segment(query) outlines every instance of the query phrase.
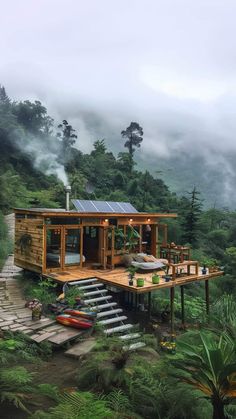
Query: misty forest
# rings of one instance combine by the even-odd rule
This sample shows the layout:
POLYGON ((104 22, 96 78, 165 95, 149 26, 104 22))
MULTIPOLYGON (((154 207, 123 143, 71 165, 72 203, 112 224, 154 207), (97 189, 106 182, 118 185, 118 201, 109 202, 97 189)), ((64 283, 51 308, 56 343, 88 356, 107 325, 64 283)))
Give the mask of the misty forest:
MULTIPOLYGON (((225 274, 210 282, 210 309, 206 313, 204 280, 190 284, 185 289, 185 328, 181 322, 181 308, 179 291, 175 295, 175 334, 171 347, 163 348, 163 336, 169 327, 169 302, 167 288, 153 292, 151 304, 152 317, 141 324, 143 339, 147 346, 140 351, 127 352, 116 337, 104 338, 100 325, 95 325, 93 334, 97 341, 91 352, 77 359, 65 357, 60 349, 55 350, 48 342, 33 343, 27 335, 10 329, 1 328, 0 347, 0 401, 4 419, 17 418, 120 419, 151 418, 170 419, 234 419, 236 415, 236 211, 207 203, 203 200, 200 188, 194 185, 182 195, 166 185, 164 178, 158 175, 158 165, 154 170, 139 168, 138 157, 145 142, 145 128, 138 120, 132 121, 117 134, 120 139, 116 154, 108 147, 106 138, 97 138, 90 153, 80 151, 80 134, 66 118, 56 123, 48 113, 45 105, 39 101, 28 100, 14 101, 7 95, 7 87, 0 86, 0 264, 2 269, 9 254, 13 254, 13 244, 6 221, 13 208, 65 208, 65 185, 71 184, 71 197, 86 200, 115 201, 130 202, 139 212, 177 213, 179 217, 167 220, 169 242, 191 247, 192 260, 198 260, 201 267, 217 266, 225 274)), ((28 273, 18 275, 25 300, 38 298, 44 307, 55 301, 59 291, 53 281, 28 273)), ((140 318, 144 318, 142 312, 135 314, 131 310, 130 315, 138 325, 140 318)))

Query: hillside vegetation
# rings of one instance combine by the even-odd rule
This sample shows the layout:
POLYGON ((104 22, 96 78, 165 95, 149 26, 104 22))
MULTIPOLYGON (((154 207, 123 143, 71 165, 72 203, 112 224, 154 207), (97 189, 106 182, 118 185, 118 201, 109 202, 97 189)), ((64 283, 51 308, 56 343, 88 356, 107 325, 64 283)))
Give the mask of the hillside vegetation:
MULTIPOLYGON (((204 316, 204 287, 202 283, 189 284, 186 288, 186 320, 190 331, 177 337, 177 355, 169 355, 161 352, 153 336, 145 337, 153 348, 155 356, 150 359, 148 354, 127 357, 117 343, 101 338, 92 354, 81 363, 75 372, 76 392, 60 394, 61 389, 51 384, 36 386, 32 384, 33 378, 22 359, 22 352, 29 362, 30 344, 17 338, 0 339, 0 367, 1 371, 0 388, 0 402, 13 403, 19 408, 28 409, 25 417, 44 418, 97 419, 116 418, 133 419, 137 418, 184 419, 223 419, 235 417, 236 378, 236 349, 235 345, 236 329, 236 212, 214 208, 203 210, 201 192, 193 184, 186 196, 179 197, 160 179, 145 171, 137 171, 135 161, 145 139, 145 127, 141 127, 138 122, 132 122, 120 132, 120 153, 116 156, 107 148, 105 139, 97 139, 90 154, 80 152, 80 133, 75 131, 68 121, 64 120, 57 126, 39 101, 14 102, 7 95, 5 89, 1 86, 0 91, 0 266, 9 252, 9 242, 3 216, 12 211, 12 207, 63 207, 65 203, 64 184, 71 184, 72 198, 129 201, 140 211, 178 212, 178 219, 169 221, 169 240, 179 244, 190 244, 192 248, 192 259, 198 259, 202 265, 210 266, 214 265, 223 266, 226 274, 210 283, 210 296, 212 304, 211 317, 204 316), (30 416, 28 402, 28 393, 32 386, 33 396, 41 391, 53 400, 51 409, 47 412, 39 411, 30 416), (197 331, 192 329, 193 324, 199 326, 197 331)), ((169 294, 164 290, 152 295, 152 312, 157 315, 169 305, 169 294)), ((177 291, 175 301, 177 324, 180 319, 180 298, 177 291)))

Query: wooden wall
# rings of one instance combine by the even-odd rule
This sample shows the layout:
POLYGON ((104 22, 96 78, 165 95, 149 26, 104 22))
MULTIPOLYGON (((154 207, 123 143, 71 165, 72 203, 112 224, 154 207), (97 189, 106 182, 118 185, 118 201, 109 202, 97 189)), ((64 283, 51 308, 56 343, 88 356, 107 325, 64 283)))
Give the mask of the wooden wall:
POLYGON ((23 219, 25 218, 15 220, 15 264, 18 266, 28 270, 38 272, 42 272, 43 260, 43 218, 39 217, 35 219, 23 219), (25 248, 21 245, 20 241, 25 233, 31 237, 31 245, 25 248))

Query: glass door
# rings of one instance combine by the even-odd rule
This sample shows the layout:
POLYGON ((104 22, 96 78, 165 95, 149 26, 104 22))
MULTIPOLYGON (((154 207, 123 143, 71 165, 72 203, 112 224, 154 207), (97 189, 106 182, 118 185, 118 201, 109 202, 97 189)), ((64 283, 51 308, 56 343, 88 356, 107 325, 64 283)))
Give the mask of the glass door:
POLYGON ((46 269, 61 268, 62 256, 61 258, 62 248, 62 236, 61 227, 47 227, 46 232, 46 269))
POLYGON ((81 228, 77 227, 64 227, 64 241, 65 245, 64 260, 64 266, 80 265, 81 259, 82 258, 83 263, 84 259, 81 249, 81 228))

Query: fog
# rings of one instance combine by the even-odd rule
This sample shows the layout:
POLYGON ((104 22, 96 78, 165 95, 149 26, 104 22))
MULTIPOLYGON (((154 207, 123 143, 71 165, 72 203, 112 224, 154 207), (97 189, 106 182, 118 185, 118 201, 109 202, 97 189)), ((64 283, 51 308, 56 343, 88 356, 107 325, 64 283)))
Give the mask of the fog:
POLYGON ((103 137, 116 153, 124 147, 120 135, 121 130, 126 128, 132 120, 139 122, 144 130, 144 140, 137 159, 144 164, 155 156, 159 159, 181 159, 184 153, 190 158, 199 156, 209 168, 213 167, 222 171, 226 195, 230 196, 232 192, 232 180, 235 174, 234 162, 229 157, 236 153, 236 31, 235 26, 236 4, 234 0, 122 0, 116 1, 102 0, 96 1, 92 0, 82 1, 42 0, 38 2, 10 0, 1 4, 0 49, 1 53, 0 70, 0 81, 6 88, 9 95, 16 100, 39 99, 47 106, 49 113, 58 122, 66 118, 79 132, 77 146, 83 151, 89 151, 94 140, 103 137))

